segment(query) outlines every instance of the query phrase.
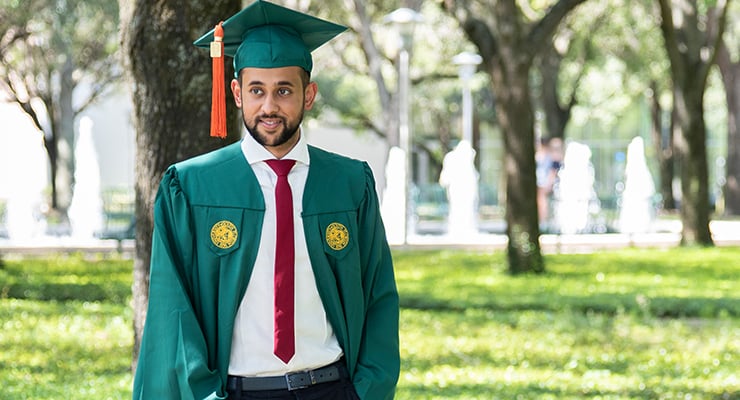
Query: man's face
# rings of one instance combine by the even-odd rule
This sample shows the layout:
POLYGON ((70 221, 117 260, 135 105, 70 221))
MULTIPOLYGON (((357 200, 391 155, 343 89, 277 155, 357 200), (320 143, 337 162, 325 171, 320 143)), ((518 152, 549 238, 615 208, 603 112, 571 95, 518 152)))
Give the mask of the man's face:
POLYGON ((312 82, 304 86, 303 76, 304 72, 300 67, 283 67, 281 68, 245 68, 240 71, 240 79, 232 81, 231 87, 237 107, 242 109, 242 114, 245 126, 253 138, 278 158, 284 156, 295 144, 299 138, 298 131, 305 111, 311 109, 317 92, 317 85, 312 82))

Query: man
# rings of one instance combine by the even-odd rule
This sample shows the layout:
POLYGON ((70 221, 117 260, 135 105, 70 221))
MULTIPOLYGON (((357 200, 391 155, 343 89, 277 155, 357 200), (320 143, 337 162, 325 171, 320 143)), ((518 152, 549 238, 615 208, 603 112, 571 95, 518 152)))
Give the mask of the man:
MULTIPOLYGON (((400 368, 398 341, 398 299, 390 253, 380 215, 374 180, 369 165, 307 145, 300 126, 304 111, 312 109, 319 88, 309 80, 312 64, 310 52, 345 29, 340 26, 259 0, 222 23, 225 54, 233 56, 236 76, 230 86, 248 133, 241 142, 171 166, 163 177, 155 204, 149 307, 134 385, 134 399, 392 399, 400 368)), ((220 28, 195 41, 199 47, 219 42, 220 28)))

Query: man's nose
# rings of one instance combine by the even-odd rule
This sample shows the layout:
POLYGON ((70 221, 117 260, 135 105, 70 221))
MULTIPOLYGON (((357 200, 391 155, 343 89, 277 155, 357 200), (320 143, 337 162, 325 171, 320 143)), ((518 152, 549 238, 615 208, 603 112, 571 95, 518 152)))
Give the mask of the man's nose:
POLYGON ((262 110, 264 114, 269 115, 273 114, 279 110, 279 107, 274 96, 275 95, 269 94, 265 96, 264 101, 262 105, 262 110))

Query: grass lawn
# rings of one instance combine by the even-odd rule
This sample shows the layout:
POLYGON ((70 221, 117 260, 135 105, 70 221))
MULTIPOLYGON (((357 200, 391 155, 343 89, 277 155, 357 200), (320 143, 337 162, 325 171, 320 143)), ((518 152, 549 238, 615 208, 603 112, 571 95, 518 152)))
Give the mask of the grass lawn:
MULTIPOLYGON (((715 249, 626 250, 587 255, 547 255, 548 274, 516 277, 505 274, 505 255, 450 251, 395 252, 401 307, 402 370, 396 399, 740 399, 740 248, 715 249)), ((131 280, 131 261, 60 256, 55 258, 6 261, 0 272, 0 399, 130 399, 131 311, 129 307, 131 280)))
POLYGON ((676 249, 668 251, 629 250, 587 255, 547 256, 547 275, 514 277, 505 274, 505 255, 448 252, 400 253, 396 255, 401 304, 402 374, 397 399, 705 399, 740 398, 740 264, 740 249, 676 249))
POLYGON ((7 261, 0 269, 0 389, 0 398, 4 400, 21 399, 125 399, 131 397, 132 313, 129 306, 132 275, 132 261, 103 259, 85 260, 81 257, 58 257, 50 259, 33 259, 18 261, 7 261))

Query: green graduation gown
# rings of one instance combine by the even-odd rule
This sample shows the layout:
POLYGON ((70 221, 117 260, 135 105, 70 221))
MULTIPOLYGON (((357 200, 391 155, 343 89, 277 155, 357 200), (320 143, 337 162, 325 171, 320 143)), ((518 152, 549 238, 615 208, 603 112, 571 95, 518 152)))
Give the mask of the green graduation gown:
MULTIPOLYGON (((150 300, 133 390, 133 399, 224 399, 235 316, 249 281, 259 245, 265 205, 257 179, 243 155, 239 142, 224 148, 171 166, 162 179, 155 203, 150 279, 150 300)), ((326 313, 344 353, 350 374, 360 398, 376 400, 393 398, 400 367, 398 332, 398 297, 390 253, 380 215, 374 179, 368 164, 309 146, 310 166, 304 193, 302 215, 307 245, 317 285, 326 313)))

